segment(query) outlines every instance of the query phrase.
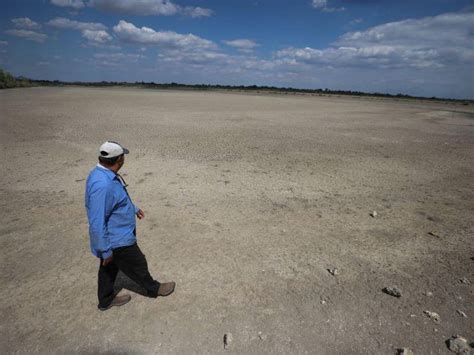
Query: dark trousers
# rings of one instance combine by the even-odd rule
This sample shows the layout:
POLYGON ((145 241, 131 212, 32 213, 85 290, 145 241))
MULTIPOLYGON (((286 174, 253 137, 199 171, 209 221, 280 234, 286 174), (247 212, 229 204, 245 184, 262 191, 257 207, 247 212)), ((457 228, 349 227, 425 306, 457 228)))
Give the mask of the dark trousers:
POLYGON ((98 291, 99 307, 107 307, 111 303, 115 296, 114 291, 114 283, 119 270, 143 288, 149 297, 157 297, 160 283, 152 278, 148 270, 148 266, 145 256, 136 243, 130 246, 117 248, 113 250, 113 260, 107 266, 103 266, 101 260, 98 275, 98 291))

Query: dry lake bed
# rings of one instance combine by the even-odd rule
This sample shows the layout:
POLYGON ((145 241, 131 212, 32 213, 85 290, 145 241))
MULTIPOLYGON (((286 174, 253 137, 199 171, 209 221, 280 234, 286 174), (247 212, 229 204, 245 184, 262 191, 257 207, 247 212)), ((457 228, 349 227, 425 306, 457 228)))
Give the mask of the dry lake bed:
POLYGON ((0 140, 2 173, 0 183, 1 353, 227 353, 395 354, 399 348, 410 348, 417 354, 450 354, 446 342, 453 334, 474 340, 474 105, 360 98, 146 90, 140 89, 34 88, 0 91, 0 140), (83 193, 87 174, 96 164, 98 146, 107 139, 117 140, 130 149, 123 171, 134 202, 146 212, 146 218, 138 223, 138 241, 157 280, 178 282, 173 296, 151 300, 138 294, 135 286, 123 276, 116 285, 132 295, 132 301, 124 307, 98 312, 96 294, 98 261, 90 254, 83 193), (382 288, 395 286, 402 292, 399 298, 383 293, 382 288), (225 350, 223 340, 225 333, 230 340, 225 350), (430 318, 426 310, 439 316, 430 318))

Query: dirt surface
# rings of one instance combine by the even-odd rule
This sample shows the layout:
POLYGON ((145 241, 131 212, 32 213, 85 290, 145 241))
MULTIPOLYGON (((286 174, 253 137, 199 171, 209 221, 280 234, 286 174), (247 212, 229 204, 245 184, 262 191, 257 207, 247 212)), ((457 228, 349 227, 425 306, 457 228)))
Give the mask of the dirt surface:
POLYGON ((2 177, 0 187, 1 221, 1 353, 45 353, 240 353, 395 354, 397 348, 409 347, 417 354, 449 354, 445 341, 456 333, 474 342, 474 107, 470 106, 348 98, 275 96, 121 89, 33 88, 0 91, 0 133, 2 177), (107 139, 118 140, 131 150, 123 169, 134 202, 146 212, 145 220, 139 221, 138 238, 153 275, 160 281, 177 281, 176 292, 168 298, 149 299, 129 290, 140 291, 124 276, 116 286, 133 295, 130 304, 104 312, 97 311, 96 291, 98 262, 90 253, 83 197, 86 175, 95 166, 98 146, 107 139), (382 292, 382 288, 395 286, 402 292, 400 299, 382 292), (424 311, 436 312, 441 319, 437 324, 424 311), (224 351, 224 333, 232 340, 224 351), (338 268, 334 276, 326 270, 338 268))

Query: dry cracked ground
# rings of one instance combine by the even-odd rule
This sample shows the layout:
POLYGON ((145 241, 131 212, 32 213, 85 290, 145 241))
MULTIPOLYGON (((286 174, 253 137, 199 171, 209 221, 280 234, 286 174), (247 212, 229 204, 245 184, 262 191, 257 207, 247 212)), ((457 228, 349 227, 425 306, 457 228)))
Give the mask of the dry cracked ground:
POLYGON ((1 309, 1 353, 236 353, 393 354, 405 346, 418 354, 450 354, 445 341, 457 333, 474 342, 474 220, 474 105, 351 98, 286 95, 254 95, 208 92, 160 91, 132 89, 33 88, 0 91, 1 181, 0 185, 1 309), (120 277, 116 288, 133 295, 130 304, 104 312, 97 311, 96 289, 98 262, 90 253, 83 197, 86 176, 96 163, 98 145, 108 139, 117 140, 130 149, 123 171, 135 203, 146 212, 146 219, 139 221, 138 238, 153 275, 161 281, 175 280, 178 286, 172 296, 155 300, 140 296, 138 287, 125 277, 120 277), (388 286, 397 286, 403 295, 399 299, 381 291, 388 286), (441 320, 430 319, 424 311, 436 312, 441 320), (224 334, 231 340, 224 350, 224 334), (337 268, 336 276, 327 271, 337 268))

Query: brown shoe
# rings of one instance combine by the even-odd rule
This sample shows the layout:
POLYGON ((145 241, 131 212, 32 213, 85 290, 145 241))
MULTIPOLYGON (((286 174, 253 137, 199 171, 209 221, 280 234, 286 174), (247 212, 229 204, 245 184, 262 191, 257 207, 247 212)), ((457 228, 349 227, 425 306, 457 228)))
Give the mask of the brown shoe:
POLYGON ((175 282, 169 282, 165 283, 161 283, 158 292, 158 296, 162 296, 164 297, 169 295, 174 292, 175 286, 175 282))
POLYGON ((120 296, 116 296, 112 301, 107 307, 98 307, 100 311, 105 311, 109 309, 114 306, 121 306, 127 303, 131 300, 131 296, 129 295, 124 295, 120 296))

